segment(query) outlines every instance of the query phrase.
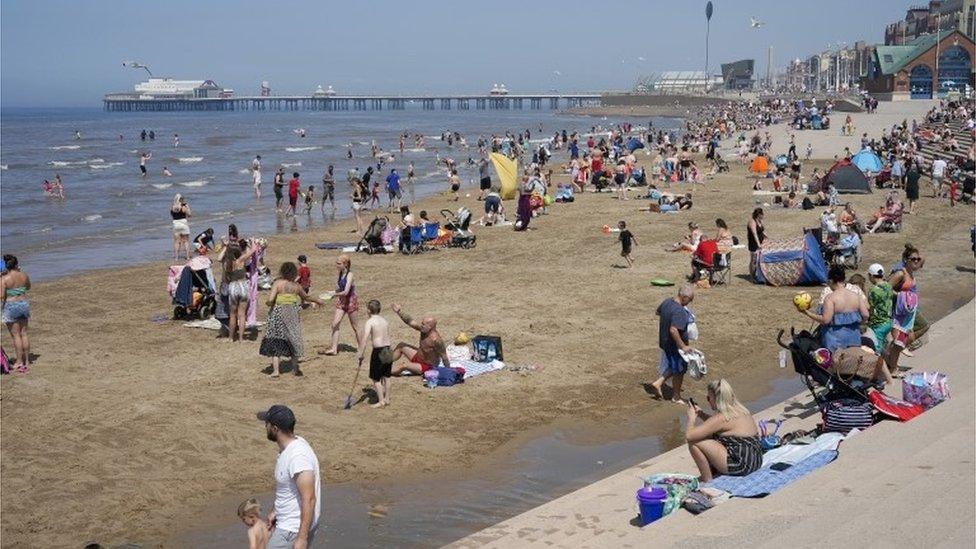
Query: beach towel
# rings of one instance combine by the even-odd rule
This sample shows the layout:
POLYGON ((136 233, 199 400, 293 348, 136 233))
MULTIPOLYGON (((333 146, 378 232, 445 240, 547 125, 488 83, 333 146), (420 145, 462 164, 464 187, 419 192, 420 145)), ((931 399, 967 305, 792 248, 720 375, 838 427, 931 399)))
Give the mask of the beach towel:
POLYGON ((347 247, 352 246, 356 246, 356 242, 341 242, 337 243, 315 243, 316 248, 326 250, 340 250, 347 247))
POLYGON ((746 476, 741 477, 721 476, 706 484, 707 487, 715 488, 728 492, 734 497, 740 497, 755 498, 764 497, 775 492, 791 483, 824 466, 836 459, 838 455, 837 450, 825 450, 814 454, 782 471, 778 471, 768 467, 764 467, 746 476))
POLYGON ((466 380, 487 373, 500 370, 505 368, 505 363, 498 360, 494 360, 490 362, 478 362, 468 359, 451 360, 451 368, 463 368, 465 373, 464 378, 466 380))
POLYGON ((763 456, 762 468, 766 468, 775 463, 786 463, 794 465, 815 454, 824 451, 837 450, 839 443, 860 430, 853 430, 847 435, 836 432, 825 433, 816 438, 812 444, 800 444, 794 443, 786 444, 766 452, 763 456))

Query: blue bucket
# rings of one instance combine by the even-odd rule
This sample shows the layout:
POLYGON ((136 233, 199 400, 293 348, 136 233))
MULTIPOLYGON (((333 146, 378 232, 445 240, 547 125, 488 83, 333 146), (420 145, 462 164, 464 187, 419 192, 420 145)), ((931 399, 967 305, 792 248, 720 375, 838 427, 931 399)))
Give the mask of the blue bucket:
POLYGON ((664 510, 665 504, 668 498, 668 493, 665 489, 655 486, 654 487, 646 486, 637 491, 636 497, 640 513, 640 522, 641 526, 645 526, 661 518, 664 514, 664 510))

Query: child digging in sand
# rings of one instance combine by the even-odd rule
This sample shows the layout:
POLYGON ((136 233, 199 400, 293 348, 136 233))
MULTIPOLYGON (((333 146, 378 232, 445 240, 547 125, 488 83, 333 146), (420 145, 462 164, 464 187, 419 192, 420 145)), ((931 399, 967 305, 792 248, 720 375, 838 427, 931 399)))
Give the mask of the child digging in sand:
POLYGON ((617 223, 620 230, 618 240, 621 245, 621 256, 626 260, 628 268, 634 266, 634 261, 631 255, 632 245, 637 245, 638 243, 636 238, 626 227, 626 222, 621 220, 617 223))
POLYGON ((249 549, 266 549, 270 537, 268 524, 261 517, 261 510, 259 502, 256 499, 252 498, 241 503, 238 509, 238 515, 248 529, 247 532, 249 549))
POLYGON ((378 300, 370 300, 367 305, 367 309, 370 315, 364 326, 364 331, 358 354, 358 361, 363 360, 367 342, 371 343, 372 349, 369 370, 369 377, 373 381, 378 400, 372 407, 377 408, 389 405, 390 381, 393 357, 390 347, 389 328, 388 322, 380 315, 381 305, 378 300))

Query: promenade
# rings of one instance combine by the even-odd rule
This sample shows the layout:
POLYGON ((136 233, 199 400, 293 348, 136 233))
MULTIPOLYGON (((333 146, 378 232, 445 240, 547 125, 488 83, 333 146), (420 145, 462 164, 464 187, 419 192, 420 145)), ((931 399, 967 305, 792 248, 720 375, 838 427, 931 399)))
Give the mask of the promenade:
MULTIPOLYGON (((773 146, 772 150, 786 152, 791 135, 795 136, 798 156, 804 158, 808 142, 813 147, 812 158, 823 159, 831 159, 836 155, 842 158, 845 146, 853 153, 859 152, 862 135, 866 132, 870 138, 879 139, 883 132, 890 129, 894 124, 899 124, 906 120, 910 123, 912 119, 916 119, 921 123, 926 112, 938 104, 938 100, 914 100, 910 101, 881 102, 874 113, 860 112, 853 113, 835 112, 830 115, 831 127, 826 130, 797 130, 789 125, 787 121, 759 130, 760 136, 769 131, 772 138, 773 146), (848 114, 852 117, 855 127, 853 135, 848 136, 842 135, 841 129, 848 114)), ((736 132, 735 137, 722 141, 721 146, 727 150, 734 148, 734 142, 740 132, 736 132)), ((749 138, 756 131, 746 131, 749 138)))
MULTIPOLYGON (((449 545, 453 548, 494 547, 500 548, 571 547, 780 547, 839 546, 882 547, 899 546, 974 547, 976 517, 976 486, 974 436, 976 429, 976 393, 974 385, 976 307, 972 301, 933 325, 929 343, 901 363, 918 370, 947 372, 953 398, 905 424, 887 420, 841 443, 839 459, 763 499, 731 499, 697 517, 682 510, 642 529, 630 524, 636 513, 634 494, 640 484, 638 477, 654 473, 697 471, 685 447, 680 447, 449 545)), ((753 415, 757 418, 786 417, 785 431, 812 427, 820 418, 807 392, 753 415)), ((901 396, 900 384, 889 388, 890 395, 901 396)))

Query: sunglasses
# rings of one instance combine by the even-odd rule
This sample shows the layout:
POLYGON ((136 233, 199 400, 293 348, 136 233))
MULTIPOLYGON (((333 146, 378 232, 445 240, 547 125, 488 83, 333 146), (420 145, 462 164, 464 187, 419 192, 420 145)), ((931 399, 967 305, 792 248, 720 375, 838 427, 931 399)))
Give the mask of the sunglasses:
POLYGON ((916 262, 921 261, 921 257, 912 257, 908 258, 909 261, 916 262))

